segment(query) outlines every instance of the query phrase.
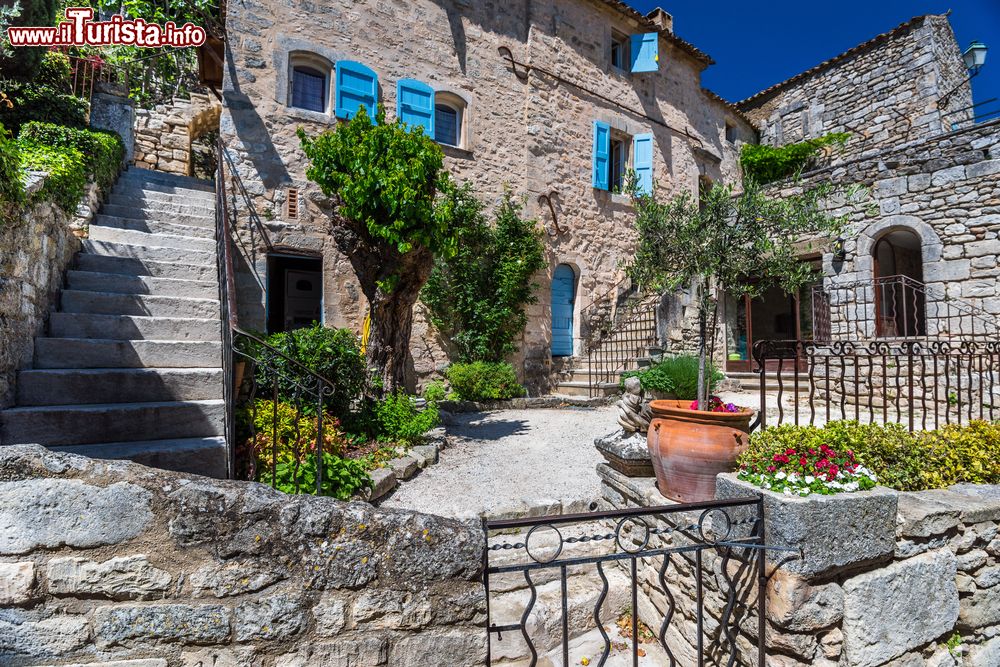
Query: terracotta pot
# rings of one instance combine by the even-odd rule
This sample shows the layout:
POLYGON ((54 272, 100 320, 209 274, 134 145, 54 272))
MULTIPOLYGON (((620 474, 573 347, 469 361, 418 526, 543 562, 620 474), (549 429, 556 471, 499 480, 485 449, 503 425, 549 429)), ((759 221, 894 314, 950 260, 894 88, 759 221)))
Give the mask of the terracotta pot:
POLYGON ((711 500, 715 498, 716 477, 719 473, 735 471, 736 459, 749 445, 749 425, 754 411, 747 409, 734 413, 699 411, 689 409, 691 401, 669 400, 653 400, 650 404, 654 416, 647 435, 647 442, 661 495, 678 502, 694 502, 711 500))

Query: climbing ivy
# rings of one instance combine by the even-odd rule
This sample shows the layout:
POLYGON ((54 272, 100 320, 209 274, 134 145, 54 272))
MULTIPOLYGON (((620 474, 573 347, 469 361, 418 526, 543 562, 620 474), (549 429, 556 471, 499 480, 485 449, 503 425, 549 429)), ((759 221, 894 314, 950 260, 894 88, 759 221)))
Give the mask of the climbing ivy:
POLYGON ((778 147, 754 144, 744 144, 741 150, 740 161, 744 177, 751 178, 761 185, 791 177, 812 165, 818 155, 826 149, 838 149, 843 147, 851 136, 849 133, 831 133, 820 137, 778 147))

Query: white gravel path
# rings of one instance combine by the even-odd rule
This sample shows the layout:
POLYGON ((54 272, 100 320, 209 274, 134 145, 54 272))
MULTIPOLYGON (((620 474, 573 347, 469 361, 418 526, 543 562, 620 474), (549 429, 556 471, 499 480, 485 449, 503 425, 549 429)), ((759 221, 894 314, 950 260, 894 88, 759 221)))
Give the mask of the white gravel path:
POLYGON ((441 515, 459 517, 523 515, 531 508, 534 513, 584 512, 600 495, 600 482, 595 470, 602 458, 593 445, 594 439, 617 430, 615 407, 582 408, 575 407, 454 414, 447 428, 453 445, 441 452, 439 461, 399 487, 394 494, 380 504, 385 507, 406 508, 441 515))

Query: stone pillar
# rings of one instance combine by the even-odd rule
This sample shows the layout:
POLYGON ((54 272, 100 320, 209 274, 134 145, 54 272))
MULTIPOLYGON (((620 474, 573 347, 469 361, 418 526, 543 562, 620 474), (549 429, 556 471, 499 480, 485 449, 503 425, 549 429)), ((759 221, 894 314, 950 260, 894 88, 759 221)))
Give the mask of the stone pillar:
POLYGON ((135 111, 133 101, 126 96, 105 92, 95 92, 91 99, 90 126, 93 128, 114 131, 122 137, 125 145, 125 163, 133 163, 135 150, 134 128, 135 124, 135 111))

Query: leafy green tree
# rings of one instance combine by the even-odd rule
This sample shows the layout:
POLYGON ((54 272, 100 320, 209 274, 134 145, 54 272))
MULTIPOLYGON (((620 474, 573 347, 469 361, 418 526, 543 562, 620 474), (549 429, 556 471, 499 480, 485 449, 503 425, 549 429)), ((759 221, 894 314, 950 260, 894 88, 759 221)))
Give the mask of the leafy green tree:
POLYGON ((298 133, 310 165, 306 173, 334 203, 331 233, 340 250, 348 257, 369 305, 370 331, 366 349, 367 363, 376 375, 375 385, 388 393, 404 388, 414 305, 434 265, 435 255, 449 256, 455 252, 458 239, 452 224, 456 202, 453 196, 438 198, 438 193, 454 188, 443 166, 442 148, 418 129, 410 133, 402 123, 386 123, 383 109, 379 109, 373 122, 362 108, 351 120, 310 139, 301 128, 298 133))
MULTIPOLYGON (((824 186, 783 197, 769 197, 753 179, 747 179, 741 192, 735 192, 732 186, 715 185, 698 198, 687 191, 665 202, 657 200, 656 195, 641 195, 632 187, 639 243, 634 261, 628 268, 629 276, 641 286, 662 292, 691 287, 696 295, 699 324, 699 367, 697 395, 700 405, 707 405, 706 368, 709 364, 717 327, 717 311, 713 288, 737 297, 758 297, 771 286, 777 285, 792 293, 812 278, 811 268, 797 259, 796 242, 809 237, 835 237, 843 227, 844 219, 826 216, 822 204, 831 191, 824 186)), ((853 188, 848 197, 857 196, 853 188)))
MULTIPOLYGON (((6 45, 6 27, 11 26, 50 26, 54 25, 59 0, 31 0, 26 3, 12 5, 11 8, 0 13, 0 25, 4 28, 3 37, 6 45), (19 6, 21 12, 15 13, 19 6)), ((0 78, 7 78, 25 81, 31 81, 46 51, 45 47, 11 47, 0 48, 0 78)))
POLYGON ((448 192, 454 212, 458 250, 454 255, 438 258, 420 298, 430 309, 432 322, 456 345, 461 361, 501 362, 517 349, 516 341, 523 331, 527 321, 525 306, 537 302, 532 277, 546 266, 542 234, 535 221, 522 218, 520 205, 508 190, 495 213, 493 226, 488 223, 483 213, 483 205, 473 195, 469 185, 448 192))

